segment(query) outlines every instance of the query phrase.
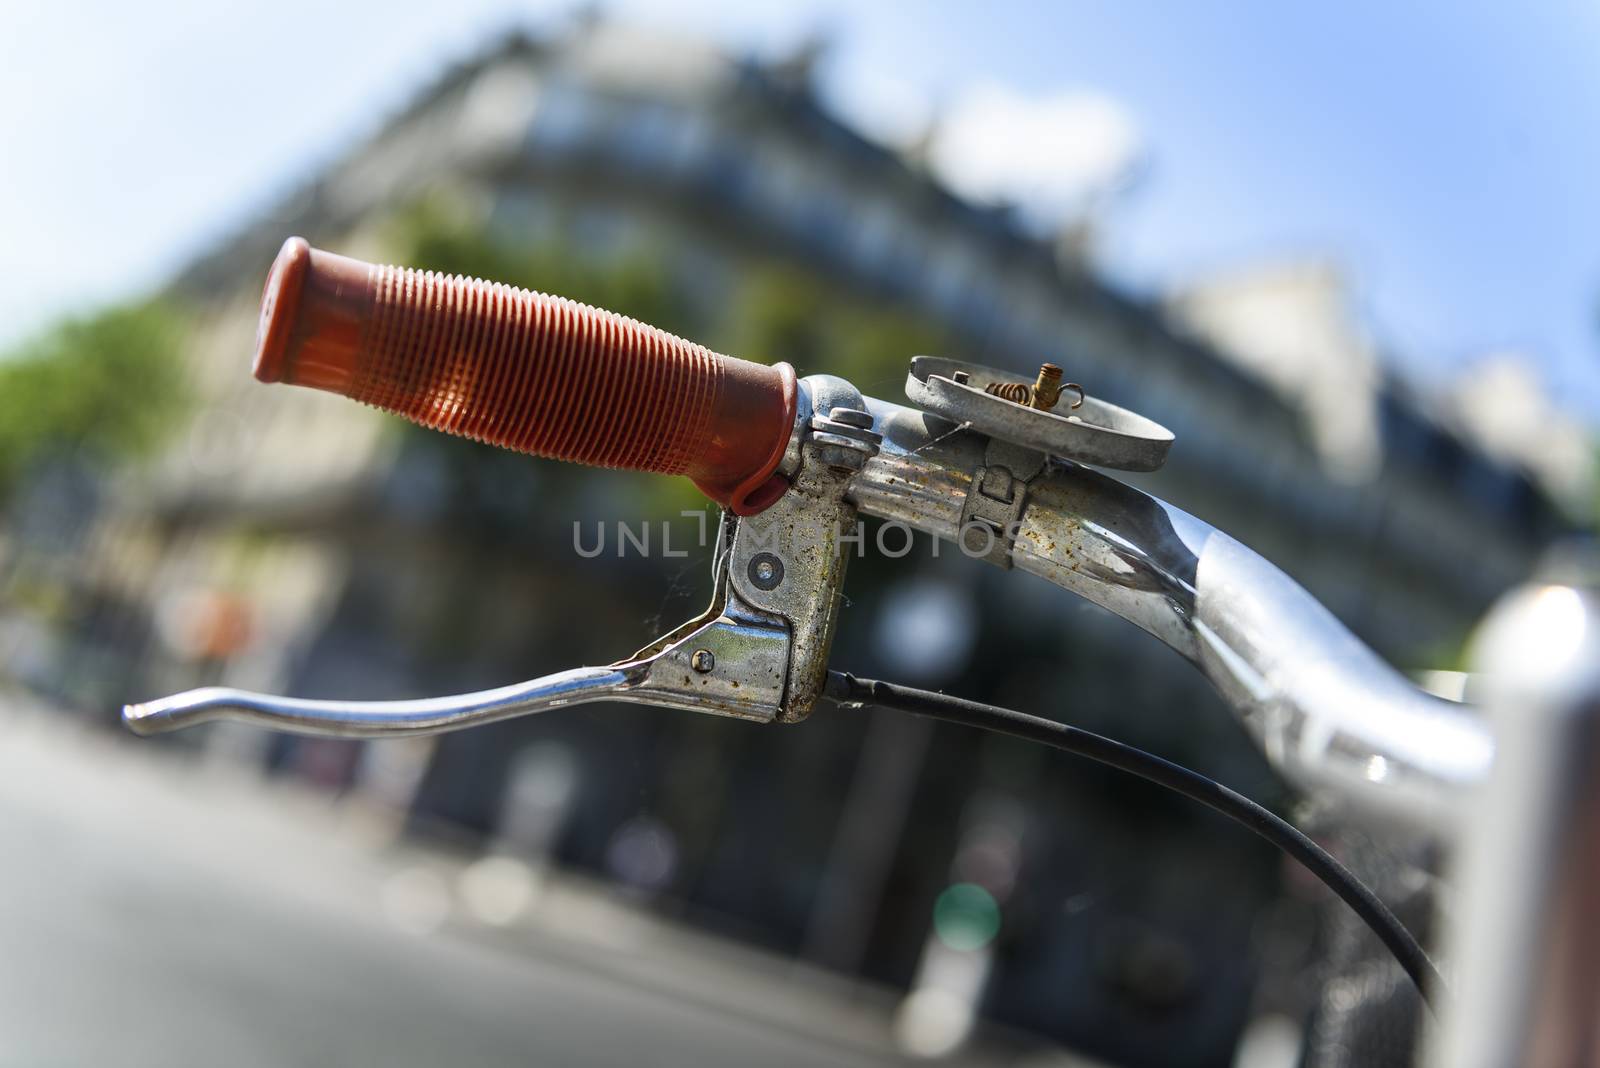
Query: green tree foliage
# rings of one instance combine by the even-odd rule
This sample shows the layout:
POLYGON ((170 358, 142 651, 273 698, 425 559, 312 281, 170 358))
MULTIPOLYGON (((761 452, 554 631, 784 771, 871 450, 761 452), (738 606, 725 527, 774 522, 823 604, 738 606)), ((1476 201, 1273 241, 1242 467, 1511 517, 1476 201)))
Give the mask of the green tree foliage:
POLYGON ((183 334, 181 317, 165 302, 147 301, 112 307, 88 316, 69 319, 0 356, 0 500, 9 494, 29 468, 52 456, 73 453, 97 465, 142 456, 166 438, 186 406, 179 350, 183 334))
POLYGON ((846 376, 870 395, 897 396, 911 355, 944 352, 948 347, 939 333, 924 322, 896 307, 868 303, 844 293, 817 274, 774 263, 747 272, 727 308, 725 319, 711 328, 723 350, 763 362, 787 361, 795 366, 799 374, 828 373, 846 376))

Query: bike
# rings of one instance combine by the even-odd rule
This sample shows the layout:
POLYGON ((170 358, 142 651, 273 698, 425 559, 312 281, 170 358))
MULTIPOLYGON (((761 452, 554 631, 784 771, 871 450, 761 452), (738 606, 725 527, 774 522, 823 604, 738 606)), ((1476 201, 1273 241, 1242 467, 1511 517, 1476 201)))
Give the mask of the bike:
POLYGON ((1578 567, 1508 596, 1484 627, 1485 703, 1481 711, 1425 694, 1381 660, 1281 571, 1220 531, 1097 470, 1151 471, 1162 465, 1174 436, 1156 423, 1092 396, 1046 364, 1035 379, 939 357, 913 357, 904 389, 910 406, 864 396, 847 380, 727 357, 627 318, 562 299, 481 281, 363 263, 288 240, 266 281, 254 363, 256 378, 336 392, 442 431, 548 458, 686 476, 723 508, 708 609, 627 657, 479 693, 394 703, 324 702, 209 687, 124 708, 125 725, 143 735, 222 718, 307 734, 377 737, 445 731, 597 700, 639 702, 768 723, 802 721, 820 701, 889 707, 1006 733, 1089 756, 1184 793, 1247 825, 1309 867, 1371 926, 1439 1012, 1426 1057, 1439 1068, 1600 1064, 1593 1014, 1600 982, 1594 933, 1600 875, 1600 599, 1593 568, 1578 567), (840 546, 862 514, 947 540, 1003 569, 1030 572, 1131 621, 1190 660, 1222 695, 1273 765, 1303 792, 1343 801, 1351 818, 1402 824, 1454 847, 1454 905, 1442 944, 1455 976, 1447 985, 1415 938, 1355 876, 1291 824, 1214 781, 1126 745, 1044 719, 828 670, 848 558, 840 546))

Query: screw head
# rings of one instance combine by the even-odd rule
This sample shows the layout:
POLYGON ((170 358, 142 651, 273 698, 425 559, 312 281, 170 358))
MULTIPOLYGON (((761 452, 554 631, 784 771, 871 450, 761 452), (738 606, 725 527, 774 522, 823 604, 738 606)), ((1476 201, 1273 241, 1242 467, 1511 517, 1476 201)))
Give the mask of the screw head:
POLYGON ((711 672, 715 666, 715 656, 709 649, 698 649, 691 656, 691 666, 694 671, 703 674, 711 672))
POLYGON ((784 575, 784 567, 782 561, 772 553, 762 552, 752 558, 748 567, 748 575, 752 583, 760 590, 767 591, 774 589, 782 582, 784 575))

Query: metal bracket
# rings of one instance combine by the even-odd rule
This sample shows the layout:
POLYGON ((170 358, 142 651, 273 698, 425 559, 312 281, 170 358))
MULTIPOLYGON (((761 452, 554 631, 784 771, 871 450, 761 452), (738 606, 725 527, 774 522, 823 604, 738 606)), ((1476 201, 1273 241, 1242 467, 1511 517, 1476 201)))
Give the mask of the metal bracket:
POLYGON ((801 463, 788 494, 760 514, 739 519, 732 539, 726 575, 733 591, 742 601, 786 620, 791 629, 788 683, 778 720, 797 723, 809 714, 825 684, 828 656, 838 620, 847 561, 843 541, 855 526, 857 510, 844 496, 850 479, 879 448, 881 441, 858 391, 841 379, 819 376, 804 380, 815 406, 828 413, 813 415, 801 445, 801 463))
POLYGON ((1026 503, 1029 484, 1045 467, 1047 458, 1043 453, 992 437, 986 446, 984 462, 975 473, 961 513, 960 532, 963 549, 969 554, 1005 569, 1012 568, 1012 551, 1016 532, 1026 503))

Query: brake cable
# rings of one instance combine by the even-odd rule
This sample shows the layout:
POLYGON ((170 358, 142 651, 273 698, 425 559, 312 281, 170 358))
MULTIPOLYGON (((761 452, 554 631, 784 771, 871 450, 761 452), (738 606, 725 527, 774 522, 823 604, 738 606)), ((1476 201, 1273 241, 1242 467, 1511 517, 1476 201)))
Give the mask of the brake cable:
POLYGON ((1060 749, 1137 776, 1199 802, 1247 828, 1299 862, 1347 904, 1384 944, 1418 989, 1425 1002, 1433 1009, 1449 989, 1415 937, 1363 881, 1306 834, 1258 803, 1204 775, 1140 749, 1076 727, 1014 710, 829 670, 824 694, 836 703, 853 707, 874 706, 981 729, 1060 749))

